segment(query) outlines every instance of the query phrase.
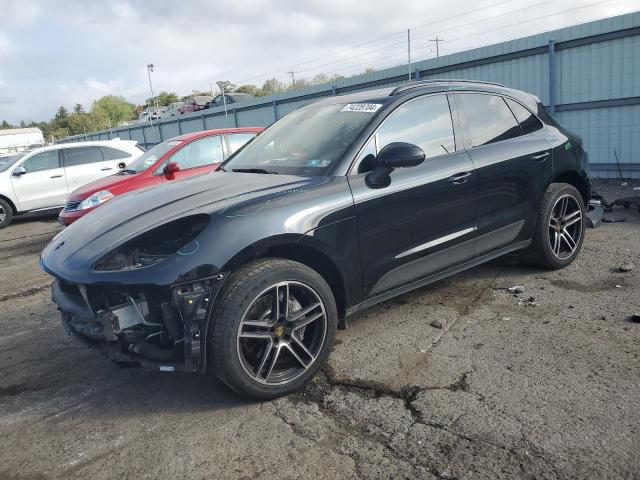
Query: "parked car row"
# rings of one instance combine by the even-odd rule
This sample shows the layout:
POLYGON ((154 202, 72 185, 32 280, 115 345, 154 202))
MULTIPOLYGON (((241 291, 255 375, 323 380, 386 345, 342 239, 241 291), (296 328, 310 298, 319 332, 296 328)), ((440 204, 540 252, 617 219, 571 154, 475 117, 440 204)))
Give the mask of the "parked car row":
POLYGON ((207 109, 231 104, 251 100, 254 96, 244 93, 229 93, 224 95, 210 96, 197 95, 187 97, 184 101, 172 103, 166 107, 150 107, 144 110, 139 116, 138 123, 173 117, 183 114, 191 113, 207 109))
POLYGON ((62 225, 68 225, 113 197, 129 191, 160 184, 167 181, 177 180, 211 171, 259 132, 262 128, 239 128, 212 130, 182 135, 161 143, 145 152, 134 141, 118 140, 82 142, 47 146, 30 150, 17 155, 0 159, 0 228, 7 227, 15 216, 30 212, 61 209, 59 220, 62 225))
POLYGON ((199 372, 214 375, 242 395, 267 399, 297 391, 312 379, 328 356, 338 327, 351 315, 377 303, 517 250, 527 262, 549 269, 564 268, 576 258, 584 239, 585 211, 591 187, 583 141, 549 116, 537 96, 486 82, 433 80, 327 98, 293 111, 229 156, 243 139, 256 133, 231 131, 178 137, 151 150, 117 175, 71 195, 75 203, 104 204, 63 231, 42 251, 41 267, 55 278, 51 294, 61 313, 64 330, 123 366, 144 366, 165 371, 199 372), (188 168, 197 168, 203 158, 223 162, 214 172, 178 182, 168 181, 188 168), (114 198, 123 179, 133 179, 129 185, 157 185, 114 198))

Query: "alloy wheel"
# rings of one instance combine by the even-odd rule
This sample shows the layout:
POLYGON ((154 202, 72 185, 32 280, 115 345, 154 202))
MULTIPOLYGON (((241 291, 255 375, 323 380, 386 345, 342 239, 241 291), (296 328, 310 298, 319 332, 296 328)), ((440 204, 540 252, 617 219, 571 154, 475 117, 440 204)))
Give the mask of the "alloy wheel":
POLYGON ((283 385, 291 382, 298 378, 314 364, 323 347, 327 331, 327 317, 325 307, 318 293, 308 285, 293 281, 286 281, 275 284, 261 292, 253 301, 245 312, 239 326, 237 336, 237 351, 244 371, 256 382, 267 385, 283 385))
POLYGON ((556 201, 552 210, 549 222, 549 242, 552 253, 559 259, 563 260, 568 258, 574 254, 580 243, 583 231, 582 224, 583 219, 582 210, 579 200, 570 194, 566 194, 559 197, 556 201))
POLYGON ((0 205, 0 224, 4 222, 6 219, 6 212, 3 206, 0 205))

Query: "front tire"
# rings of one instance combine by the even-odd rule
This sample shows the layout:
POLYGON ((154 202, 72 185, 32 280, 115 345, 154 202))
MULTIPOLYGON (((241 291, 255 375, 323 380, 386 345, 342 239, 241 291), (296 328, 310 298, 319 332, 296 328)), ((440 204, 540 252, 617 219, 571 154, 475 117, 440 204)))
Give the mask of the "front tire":
POLYGON ((581 196, 577 189, 570 184, 562 183, 552 183, 548 188, 540 205, 535 228, 531 245, 523 255, 523 259, 528 263, 548 269, 562 269, 574 261, 580 250, 584 239, 585 225, 585 207, 581 196))
POLYGON ((13 216, 13 210, 9 204, 9 203, 4 200, 0 198, 0 229, 1 229, 7 226, 12 222, 13 216))
POLYGON ((271 258, 253 261, 242 267, 231 275, 216 302, 213 327, 208 340, 209 371, 238 393, 258 399, 272 399, 300 390, 317 372, 327 358, 334 339, 337 326, 337 310, 332 291, 322 276, 305 265, 289 260, 271 258))

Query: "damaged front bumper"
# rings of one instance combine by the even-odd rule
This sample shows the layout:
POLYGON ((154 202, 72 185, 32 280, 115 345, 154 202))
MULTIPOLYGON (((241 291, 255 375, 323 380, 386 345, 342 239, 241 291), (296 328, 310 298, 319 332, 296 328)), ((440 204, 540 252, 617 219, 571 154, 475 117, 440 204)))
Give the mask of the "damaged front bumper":
POLYGON ((214 277, 168 287, 146 286, 133 286, 77 285, 57 278, 52 285, 52 298, 61 312, 64 331, 86 345, 98 348, 105 356, 122 366, 141 366, 155 368, 164 371, 204 372, 206 365, 206 337, 216 296, 226 278, 223 273, 214 277))

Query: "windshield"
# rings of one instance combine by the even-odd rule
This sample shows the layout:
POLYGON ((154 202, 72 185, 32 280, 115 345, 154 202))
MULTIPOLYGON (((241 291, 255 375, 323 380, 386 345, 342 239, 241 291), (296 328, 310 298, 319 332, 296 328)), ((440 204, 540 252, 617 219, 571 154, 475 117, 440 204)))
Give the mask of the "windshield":
POLYGON ((182 142, 178 140, 170 140, 161 143, 148 150, 141 156, 135 160, 124 169, 124 171, 135 173, 139 173, 147 169, 153 165, 164 155, 170 150, 182 142))
POLYGON ((5 157, 0 157, 0 172, 4 172, 26 155, 26 154, 30 152, 24 152, 19 154, 11 156, 5 157))
POLYGON ((274 173, 304 176, 319 176, 325 174, 329 169, 341 156, 373 118, 381 104, 333 104, 307 107, 293 112, 281 119, 255 138, 225 163, 224 171, 259 171, 259 173, 274 173))

